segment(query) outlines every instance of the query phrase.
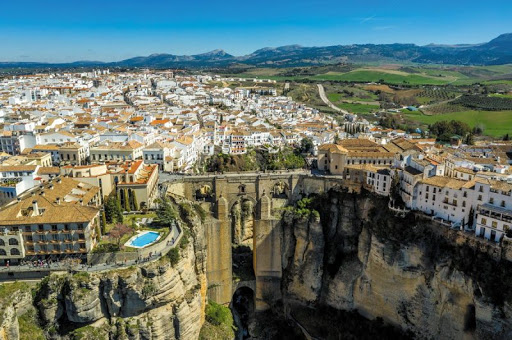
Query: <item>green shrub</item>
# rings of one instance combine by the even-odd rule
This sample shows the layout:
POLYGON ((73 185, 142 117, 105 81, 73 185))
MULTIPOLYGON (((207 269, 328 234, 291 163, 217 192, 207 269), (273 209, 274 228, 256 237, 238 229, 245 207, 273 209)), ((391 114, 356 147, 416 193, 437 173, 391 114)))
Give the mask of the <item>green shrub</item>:
POLYGON ((209 301, 206 307, 206 320, 210 323, 214 325, 229 324, 233 324, 233 318, 231 312, 229 308, 216 303, 212 301, 209 301))
POLYGON ((176 247, 170 250, 167 255, 170 261, 172 267, 173 267, 179 262, 180 258, 180 253, 178 248, 176 247))

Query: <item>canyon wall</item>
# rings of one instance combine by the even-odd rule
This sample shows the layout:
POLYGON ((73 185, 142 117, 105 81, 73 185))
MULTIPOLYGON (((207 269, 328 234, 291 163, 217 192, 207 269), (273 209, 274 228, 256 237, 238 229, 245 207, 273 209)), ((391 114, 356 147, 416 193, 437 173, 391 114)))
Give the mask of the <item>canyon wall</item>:
POLYGON ((479 338, 512 338, 512 321, 511 296, 512 270, 510 262, 495 260, 459 234, 418 215, 410 214, 404 218, 393 216, 387 208, 387 200, 366 194, 357 195, 332 191, 316 199, 314 206, 321 217, 297 215, 293 210, 286 212, 282 221, 283 245, 283 276, 282 283, 283 301, 293 317, 294 306, 327 307, 339 310, 357 310, 363 315, 372 319, 378 317, 413 333, 418 338, 468 339, 479 338))

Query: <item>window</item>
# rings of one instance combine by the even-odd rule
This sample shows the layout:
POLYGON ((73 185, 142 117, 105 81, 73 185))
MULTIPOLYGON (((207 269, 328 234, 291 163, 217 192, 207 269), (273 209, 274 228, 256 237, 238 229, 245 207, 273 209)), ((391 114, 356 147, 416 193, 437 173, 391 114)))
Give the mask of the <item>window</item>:
POLYGON ((490 204, 494 204, 494 198, 492 197, 490 197, 489 202, 490 204))
POLYGON ((19 244, 18 240, 14 238, 10 238, 8 242, 9 242, 9 245, 19 245, 19 244))
POLYGON ((58 229, 57 225, 53 224, 55 225, 51 225, 52 231, 57 231, 58 229))
POLYGON ((462 203, 462 207, 466 207, 466 201, 463 201, 462 203))
POLYGON ((492 221, 492 226, 493 228, 497 228, 497 222, 496 221, 492 221))
POLYGON ((502 200, 501 205, 501 207, 505 207, 505 202, 506 201, 502 200))
POLYGON ((479 201, 483 200, 482 199, 482 195, 479 195, 478 198, 479 201))
POLYGON ((11 255, 20 255, 20 251, 16 248, 12 248, 10 251, 11 255))
POLYGON ((483 186, 479 186, 479 192, 483 192, 483 186))
POLYGON ((429 186, 426 186, 426 192, 429 192, 429 186))
POLYGON ((481 224, 486 225, 486 219, 484 218, 481 219, 481 224))
POLYGON ((464 191, 463 196, 465 199, 467 196, 467 192, 464 191))

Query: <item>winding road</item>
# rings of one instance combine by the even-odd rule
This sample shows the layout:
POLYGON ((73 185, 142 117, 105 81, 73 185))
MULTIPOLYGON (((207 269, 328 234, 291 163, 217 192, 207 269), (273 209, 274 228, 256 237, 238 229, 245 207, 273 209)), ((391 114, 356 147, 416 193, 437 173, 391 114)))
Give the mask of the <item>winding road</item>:
POLYGON ((341 109, 333 104, 334 103, 330 102, 325 93, 325 91, 323 85, 319 84, 317 84, 318 89, 320 97, 325 104, 334 110, 335 110, 344 114, 345 115, 349 114, 349 112, 345 110, 341 109))

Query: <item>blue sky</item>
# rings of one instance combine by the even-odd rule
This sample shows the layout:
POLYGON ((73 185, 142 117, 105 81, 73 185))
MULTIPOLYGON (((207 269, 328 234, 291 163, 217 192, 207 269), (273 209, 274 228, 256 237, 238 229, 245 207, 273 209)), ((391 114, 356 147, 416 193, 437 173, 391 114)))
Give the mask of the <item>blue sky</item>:
POLYGON ((26 0, 21 1, 2 1, 0 25, 0 61, 30 61, 63 62, 79 60, 91 60, 112 61, 154 53, 195 54, 221 48, 234 55, 244 55, 262 47, 295 44, 314 46, 360 43, 391 43, 395 42, 420 44, 437 43, 475 43, 488 41, 502 33, 512 32, 512 1, 497 0, 489 1, 460 0, 400 1, 396 0, 380 1, 311 0, 279 1, 258 0, 254 1, 234 0, 215 1, 191 0, 186 1, 164 0, 124 1, 114 0, 51 0, 41 1, 26 0))

